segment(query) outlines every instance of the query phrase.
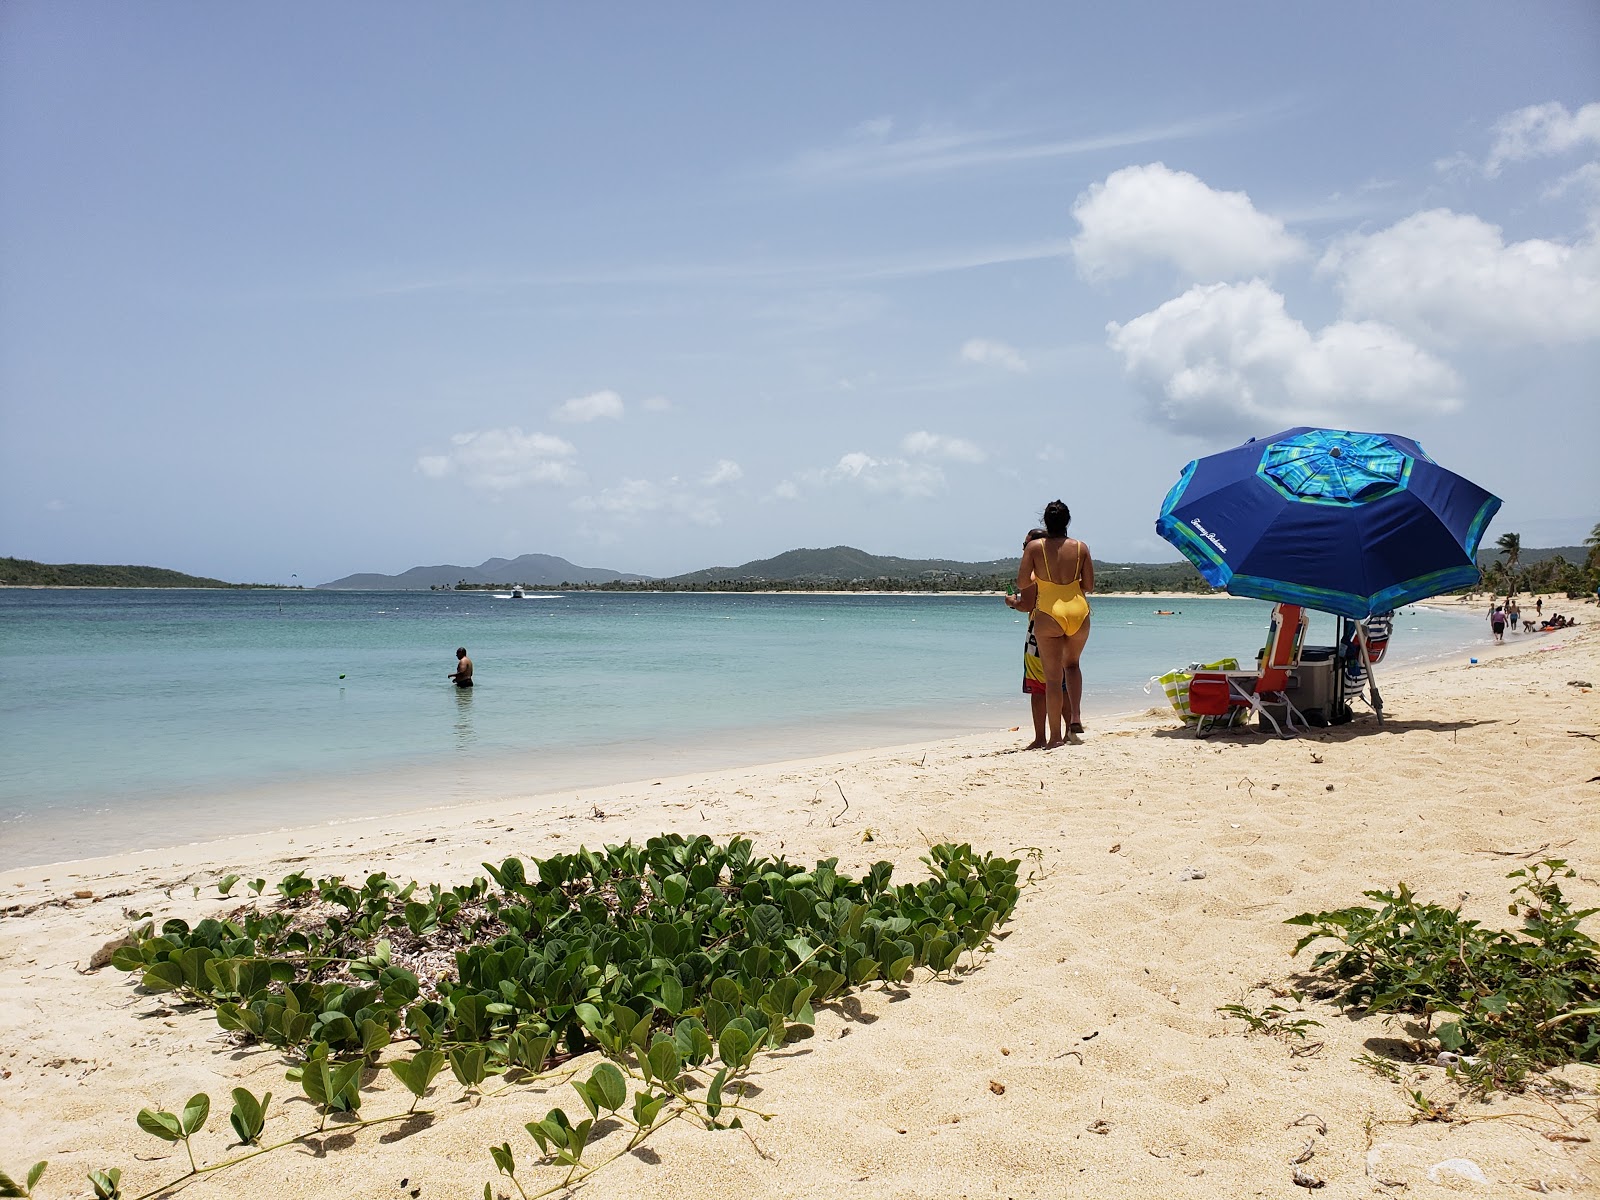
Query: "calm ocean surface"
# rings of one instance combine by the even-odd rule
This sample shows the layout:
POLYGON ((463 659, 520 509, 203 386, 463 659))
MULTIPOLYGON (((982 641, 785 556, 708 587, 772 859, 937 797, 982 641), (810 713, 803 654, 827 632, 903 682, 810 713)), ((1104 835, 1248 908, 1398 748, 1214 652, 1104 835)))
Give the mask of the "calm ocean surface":
MULTIPOLYGON (((480 593, 0 589, 0 868, 417 807, 558 790, 1007 728, 1030 721, 1020 685, 1024 621, 993 597, 581 593, 515 601, 480 593), (460 692, 447 682, 457 644, 470 648, 479 686, 460 692)), ((1197 659, 1252 658, 1264 640, 1270 606, 1258 602, 1094 597, 1094 631, 1085 658, 1085 710, 1091 717, 1165 703, 1148 678, 1197 659)), ((1419 661, 1459 654, 1487 637, 1476 607, 1465 612, 1407 609, 1398 620, 1389 662, 1419 661)), ((1309 641, 1331 644, 1333 618, 1317 616, 1309 641)))

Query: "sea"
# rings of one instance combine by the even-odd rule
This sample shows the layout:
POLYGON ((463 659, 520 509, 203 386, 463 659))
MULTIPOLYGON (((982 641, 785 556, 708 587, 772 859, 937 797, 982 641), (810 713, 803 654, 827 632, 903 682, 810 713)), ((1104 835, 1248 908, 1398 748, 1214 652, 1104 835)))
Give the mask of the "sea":
MULTIPOLYGON (((581 795, 583 788, 1023 727, 1019 739, 1031 735, 1020 661, 1027 622, 995 596, 554 592, 502 599, 489 592, 356 592, 307 590, 0 589, 0 869, 506 796, 581 795), (457 690, 446 678, 462 645, 475 661, 477 687, 457 690)), ((1097 595, 1084 663, 1086 720, 1166 704, 1153 676, 1230 655, 1248 664, 1266 639, 1269 605, 1236 599, 1097 595)), ((1400 612, 1386 665, 1468 656, 1488 635, 1476 606, 1417 607, 1400 612)), ((1308 643, 1333 643, 1333 617, 1315 615, 1308 643)))

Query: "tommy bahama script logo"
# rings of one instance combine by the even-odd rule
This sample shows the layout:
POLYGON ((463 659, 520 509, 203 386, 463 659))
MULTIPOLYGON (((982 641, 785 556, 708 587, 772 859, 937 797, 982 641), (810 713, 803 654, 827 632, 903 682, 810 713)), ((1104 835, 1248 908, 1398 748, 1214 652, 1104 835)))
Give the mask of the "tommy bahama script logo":
POLYGON ((1227 548, 1215 534, 1205 528, 1206 527, 1197 519, 1190 522, 1192 528, 1222 553, 1227 554, 1227 548))

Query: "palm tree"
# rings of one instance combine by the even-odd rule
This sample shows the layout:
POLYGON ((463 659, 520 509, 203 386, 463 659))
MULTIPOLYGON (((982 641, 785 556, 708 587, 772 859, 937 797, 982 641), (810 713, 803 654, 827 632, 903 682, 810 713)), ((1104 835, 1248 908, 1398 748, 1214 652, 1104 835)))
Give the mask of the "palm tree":
POLYGON ((1596 523, 1583 543, 1588 549, 1588 554, 1586 558, 1586 566, 1592 568, 1600 565, 1600 523, 1596 523))
POLYGON ((1515 571, 1521 552, 1520 534, 1514 533, 1507 533, 1500 536, 1497 542, 1497 551, 1506 558, 1505 565, 1508 578, 1508 591, 1515 590, 1515 571))

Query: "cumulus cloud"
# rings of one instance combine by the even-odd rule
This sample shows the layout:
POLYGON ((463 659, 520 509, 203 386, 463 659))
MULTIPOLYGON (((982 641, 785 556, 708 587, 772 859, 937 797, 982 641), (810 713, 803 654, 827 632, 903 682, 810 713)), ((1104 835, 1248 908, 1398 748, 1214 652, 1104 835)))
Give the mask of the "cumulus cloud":
POLYGON ((988 455, 978 446, 970 440, 922 431, 906 434, 901 446, 903 452, 912 456, 943 459, 949 461, 975 463, 984 462, 988 455))
POLYGON ((1028 370, 1027 363, 1016 349, 1001 341, 973 337, 963 344, 960 351, 960 357, 963 362, 996 366, 1011 372, 1022 373, 1028 370))
POLYGON ((417 459, 416 468, 425 476, 436 479, 458 476, 471 487, 493 492, 506 492, 537 484, 571 485, 582 482, 583 476, 574 463, 576 448, 562 438, 542 433, 525 433, 518 427, 454 434, 448 453, 422 455, 417 459))
POLYGON ((707 486, 714 487, 737 481, 743 477, 743 470, 736 462, 726 459, 720 459, 710 471, 703 477, 703 483, 707 486))
POLYGON ((1150 400, 1155 418, 1177 431, 1199 434, 1264 434, 1299 423, 1349 428, 1391 427, 1413 414, 1447 412, 1457 408, 1458 381, 1452 369, 1390 328, 1375 322, 1339 321, 1314 334, 1286 312, 1283 297, 1260 279, 1245 283, 1201 285, 1126 324, 1108 324, 1109 344, 1122 357, 1126 371, 1150 400))
POLYGON ((1506 244, 1501 229, 1471 215, 1440 209, 1417 213, 1378 233, 1349 235, 1336 243, 1321 260, 1320 269, 1336 277, 1347 315, 1379 317, 1420 338, 1447 345, 1468 342, 1556 344, 1600 337, 1600 241, 1593 225, 1583 239, 1572 243, 1538 239, 1506 244))
POLYGON ((931 496, 943 488, 945 480, 942 470, 931 463, 910 461, 899 457, 878 457, 858 451, 844 454, 833 466, 807 474, 810 481, 826 485, 845 485, 858 486, 869 492, 895 494, 905 498, 918 498, 931 496))
POLYGON ((568 399, 551 412, 555 420, 572 423, 586 423, 601 419, 620 419, 623 415, 623 401, 615 391, 604 390, 583 396, 568 399))
POLYGON ((576 500, 571 504, 575 511, 626 521, 651 513, 706 527, 721 524, 720 513, 714 501, 676 476, 660 483, 643 479, 625 479, 616 486, 576 500))
POLYGON ((1521 108, 1501 118, 1493 127, 1494 141, 1484 165, 1484 173, 1491 177, 1497 176, 1506 163, 1563 154, 1590 145, 1600 147, 1600 102, 1586 104, 1573 113, 1558 101, 1521 108))
POLYGON ((1257 210, 1246 193, 1217 191, 1191 173, 1173 170, 1160 163, 1121 168, 1080 195, 1072 208, 1082 230, 1071 242, 1080 276, 1091 281, 1123 276, 1145 262, 1171 262, 1188 280, 1211 281, 1266 273, 1307 253, 1304 244, 1286 231, 1282 221, 1257 210))

